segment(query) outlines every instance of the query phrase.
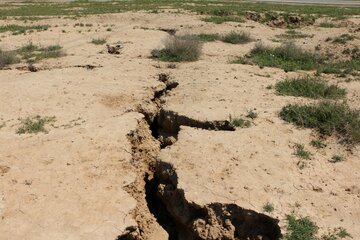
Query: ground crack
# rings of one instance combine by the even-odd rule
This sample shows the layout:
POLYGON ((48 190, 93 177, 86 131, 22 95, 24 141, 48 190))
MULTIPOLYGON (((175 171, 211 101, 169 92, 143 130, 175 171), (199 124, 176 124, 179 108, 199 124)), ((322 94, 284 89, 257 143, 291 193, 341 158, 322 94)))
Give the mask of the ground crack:
POLYGON ((166 134, 170 135, 178 132, 181 125, 196 127, 213 130, 234 130, 228 121, 215 121, 203 122, 191 119, 162 109, 165 95, 179 84, 169 80, 167 75, 159 74, 159 79, 164 85, 155 90, 153 98, 148 102, 138 108, 139 112, 144 114, 144 119, 140 120, 136 129, 127 135, 132 147, 132 158, 131 163, 137 173, 137 179, 124 189, 136 199, 137 205, 132 214, 137 222, 137 226, 131 226, 125 229, 124 233, 117 238, 117 240, 155 240, 167 238, 166 234, 157 234, 166 231, 169 240, 195 240, 199 239, 208 240, 222 239, 237 240, 278 240, 281 236, 278 220, 263 214, 250 210, 244 209, 234 204, 211 203, 203 206, 187 201, 183 190, 178 188, 178 179, 174 167, 168 163, 157 160, 160 151, 161 139, 166 134))

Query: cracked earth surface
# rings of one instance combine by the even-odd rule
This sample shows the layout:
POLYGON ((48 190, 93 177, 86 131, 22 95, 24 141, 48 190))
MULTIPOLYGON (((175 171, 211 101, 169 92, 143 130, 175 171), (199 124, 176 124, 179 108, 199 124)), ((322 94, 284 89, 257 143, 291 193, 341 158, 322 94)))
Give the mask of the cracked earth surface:
MULTIPOLYGON (((5 34, 0 44, 3 49, 16 49, 29 41, 46 45, 57 43, 63 47, 68 56, 35 64, 40 71, 31 73, 22 64, 0 71, 0 124, 5 123, 0 129, 0 231, 3 239, 168 239, 173 227, 165 229, 158 223, 159 219, 148 205, 150 200, 146 198, 146 182, 157 179, 155 200, 163 200, 168 211, 165 215, 180 224, 186 234, 178 239, 191 239, 199 236, 203 239, 217 239, 225 235, 229 239, 241 239, 243 232, 236 221, 250 222, 233 218, 245 212, 256 218, 269 220, 273 232, 277 232, 277 219, 283 228, 285 214, 295 211, 314 220, 324 232, 333 227, 345 227, 355 240, 360 237, 357 225, 360 218, 360 187, 359 150, 348 151, 333 138, 329 139, 329 147, 322 151, 316 151, 309 167, 299 171, 291 145, 300 142, 306 145, 315 137, 311 130, 298 129, 277 118, 277 112, 288 103, 307 103, 311 100, 276 95, 265 87, 297 73, 286 73, 278 69, 228 64, 229 59, 247 53, 255 43, 243 45, 231 45, 220 42, 205 43, 200 61, 177 64, 175 69, 168 69, 166 64, 150 59, 150 50, 160 47, 167 33, 150 29, 177 27, 179 34, 207 32, 221 33, 233 30, 250 30, 253 37, 273 45, 270 39, 284 31, 252 22, 217 25, 200 21, 198 16, 187 14, 177 15, 168 13, 152 14, 139 12, 84 17, 76 21, 69 19, 46 19, 35 23, 51 25, 50 30, 24 35, 5 34), (55 123, 46 126, 50 133, 17 135, 18 119, 36 115, 57 117, 55 123), (249 109, 255 109, 260 115, 249 128, 235 129, 228 127, 229 117, 244 115, 249 109), (105 47, 91 44, 91 38, 104 37, 111 44, 120 43, 123 47, 119 55, 106 54, 105 47), (188 210, 189 216, 180 216, 171 196, 174 189, 188 210), (162 144, 152 136, 156 135, 150 125, 155 121, 160 135, 166 133, 172 136, 170 143, 162 144), (276 208, 270 217, 257 214, 266 202, 272 202, 276 208), (161 72, 180 84, 175 88, 167 90, 167 84, 159 80, 161 72), (333 165, 326 160, 336 153, 346 155, 347 161, 333 165), (73 25, 80 21, 93 24, 80 32, 73 25), (156 165, 157 161, 170 164, 165 175, 163 165, 156 165), (198 209, 203 215, 192 214, 198 209), (85 66, 99 66, 91 69, 85 66), (112 32, 106 31, 110 25, 112 32)), ((301 30, 310 34, 316 34, 314 38, 297 41, 308 48, 314 47, 319 41, 347 30, 343 28, 318 30, 312 25, 301 30)), ((338 83, 348 90, 349 104, 355 108, 359 106, 360 82, 338 83)), ((247 233, 253 239, 276 239, 264 232, 247 233)), ((11 20, 0 20, 2 24, 18 23, 11 20)))

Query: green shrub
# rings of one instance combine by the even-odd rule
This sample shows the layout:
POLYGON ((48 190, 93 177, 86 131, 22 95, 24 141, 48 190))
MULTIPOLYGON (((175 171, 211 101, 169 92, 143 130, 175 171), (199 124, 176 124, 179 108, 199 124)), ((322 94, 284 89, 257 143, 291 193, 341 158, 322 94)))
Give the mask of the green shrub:
POLYGON ((264 212, 270 213, 274 211, 274 207, 272 203, 267 202, 263 207, 264 208, 262 208, 264 212))
POLYGON ((336 133, 343 138, 342 140, 356 143, 360 142, 360 124, 359 111, 351 110, 347 105, 327 102, 321 102, 314 105, 306 105, 290 104, 284 107, 279 114, 282 119, 288 122, 295 124, 296 126, 316 129, 321 135, 329 135, 336 133))
POLYGON ((287 215, 286 218, 288 223, 287 226, 287 232, 285 235, 285 240, 317 240, 316 233, 317 235, 318 229, 318 228, 316 224, 312 222, 309 218, 305 217, 306 218, 297 218, 293 215, 287 215))
POLYGON ((275 86, 277 93, 281 95, 294 96, 307 97, 316 99, 317 98, 337 99, 345 97, 346 93, 346 90, 340 88, 335 85, 328 85, 326 81, 313 77, 308 76, 304 77, 300 77, 292 79, 287 79, 283 81, 278 82, 275 86))
POLYGON ((176 62, 187 61, 194 61, 198 59, 201 53, 202 44, 196 37, 189 35, 184 35, 182 36, 172 36, 168 38, 165 42, 165 48, 158 50, 153 50, 151 53, 153 57, 158 59, 162 61, 176 62))
POLYGON ((221 40, 224 42, 234 44, 244 44, 252 41, 253 39, 251 38, 249 33, 243 32, 235 32, 233 31, 223 36, 221 40))

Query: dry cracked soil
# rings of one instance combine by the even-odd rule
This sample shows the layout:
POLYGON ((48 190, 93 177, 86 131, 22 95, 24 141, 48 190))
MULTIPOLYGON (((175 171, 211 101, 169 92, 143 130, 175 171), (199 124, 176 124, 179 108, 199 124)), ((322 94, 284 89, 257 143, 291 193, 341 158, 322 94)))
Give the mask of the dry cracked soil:
MULTIPOLYGON (((48 24, 49 30, 16 35, 9 32, 1 33, 1 50, 14 50, 30 42, 44 46, 59 44, 66 55, 60 58, 42 60, 34 64, 36 72, 29 71, 26 63, 16 63, 0 71, 0 240, 113 239, 227 239, 276 240, 286 232, 286 214, 294 213, 299 216, 307 216, 318 225, 321 235, 336 227, 342 227, 355 239, 360 239, 360 151, 355 146, 350 149, 337 141, 336 137, 328 137, 326 149, 316 150, 308 144, 317 136, 313 130, 297 128, 279 118, 278 113, 287 103, 308 103, 316 100, 278 95, 266 87, 286 78, 297 76, 304 72, 285 72, 281 69, 228 63, 234 58, 246 54, 259 41, 275 46, 280 44, 273 41, 284 29, 274 28, 255 22, 213 24, 201 21, 199 16, 191 13, 165 12, 156 14, 137 12, 89 16, 73 19, 56 17, 27 23, 35 25, 48 24), (204 43, 200 59, 194 62, 176 63, 169 69, 169 64, 151 58, 151 50, 161 47, 168 34, 160 29, 177 28, 177 34, 224 33, 241 30, 249 32, 256 41, 237 45, 217 41, 204 43), (53 121, 45 124, 46 133, 17 134, 21 119, 37 116, 55 117, 53 121), (294 143, 301 143, 313 153, 304 169, 299 169, 293 147, 294 143), (231 116, 245 116, 250 109, 259 113, 248 128, 235 128, 230 123, 231 116), (105 44, 96 45, 90 42, 97 38, 104 38, 110 47, 118 45, 118 54, 109 54, 105 44), (328 161, 335 154, 343 154, 347 160, 335 164, 328 161), (266 214, 262 208, 267 202, 273 204, 275 210, 266 214)), ((354 18, 337 28, 319 28, 317 24, 301 28, 301 32, 313 37, 295 40, 297 44, 309 50, 320 44, 329 51, 334 49, 325 39, 360 28, 359 18, 354 18)), ((353 109, 359 109, 360 97, 360 81, 345 81, 329 74, 326 80, 347 89, 347 102, 353 109)), ((22 21, 9 18, 0 21, 0 25, 16 24, 23 25, 22 21)), ((360 32, 352 31, 356 38, 352 44, 360 46, 360 32)))

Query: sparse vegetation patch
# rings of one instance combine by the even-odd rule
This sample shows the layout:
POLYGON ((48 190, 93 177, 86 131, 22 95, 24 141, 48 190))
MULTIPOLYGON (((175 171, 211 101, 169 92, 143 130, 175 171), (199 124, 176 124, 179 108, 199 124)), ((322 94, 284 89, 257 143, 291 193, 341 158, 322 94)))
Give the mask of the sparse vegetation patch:
POLYGON ((300 77, 291 79, 287 79, 283 81, 278 82, 275 86, 277 93, 281 95, 294 96, 305 97, 317 99, 318 98, 337 99, 345 97, 346 93, 346 90, 338 87, 335 85, 328 85, 326 81, 320 79, 315 77, 306 76, 304 77, 300 77))
POLYGON ((62 47, 58 45, 51 45, 46 47, 42 47, 38 45, 36 45, 31 42, 29 42, 29 43, 25 45, 17 50, 17 53, 23 57, 27 62, 31 63, 36 62, 43 59, 52 58, 57 58, 63 56, 64 56, 64 54, 61 50, 62 47))
POLYGON ((319 27, 326 28, 335 28, 336 27, 335 24, 328 22, 323 22, 319 24, 319 27))
POLYGON ((203 18, 202 19, 203 21, 208 22, 212 22, 216 24, 220 24, 226 22, 244 22, 244 19, 242 17, 238 16, 211 16, 203 18))
POLYGON ((250 127, 251 123, 249 120, 244 119, 240 117, 231 118, 230 116, 230 124, 235 127, 239 127, 242 128, 246 127, 250 127))
POLYGON ((221 36, 218 34, 198 34, 197 37, 198 37, 200 41, 207 42, 212 42, 218 40, 220 40, 221 36))
POLYGON ((0 33, 9 31, 13 33, 13 35, 16 35, 24 33, 28 30, 32 30, 43 31, 47 30, 49 27, 49 25, 40 25, 28 26, 24 26, 12 24, 10 25, 0 26, 0 33))
POLYGON ((156 49, 151 52, 152 57, 158 59, 162 61, 174 62, 189 61, 196 61, 200 57, 202 45, 200 41, 196 37, 189 35, 184 35, 182 36, 172 36, 168 38, 165 42, 165 47, 162 49, 156 49))
POLYGON ((265 46, 262 44, 257 44, 250 52, 249 56, 245 58, 241 58, 233 62, 235 63, 248 64, 256 64, 260 66, 276 67, 284 69, 286 71, 305 70, 309 70, 316 69, 317 64, 324 62, 324 60, 322 57, 310 52, 304 50, 298 47, 292 43, 287 43, 277 47, 273 48, 265 46))
POLYGON ((318 149, 324 148, 328 145, 327 144, 324 140, 320 139, 315 139, 317 140, 312 140, 310 143, 310 145, 318 149))
POLYGON ((92 39, 91 43, 95 44, 96 45, 102 45, 106 43, 106 39, 102 38, 95 38, 97 39, 92 39))
POLYGON ((355 37, 353 35, 347 34, 343 34, 339 36, 338 36, 335 38, 334 38, 332 42, 335 43, 344 44, 349 41, 354 40, 355 37))
POLYGON ((300 32, 293 29, 288 29, 290 30, 286 30, 284 34, 276 35, 276 37, 283 39, 296 39, 305 38, 309 38, 313 37, 313 35, 305 34, 300 32))
POLYGON ((341 155, 336 154, 334 155, 333 155, 331 159, 330 158, 329 162, 334 163, 341 162, 345 160, 345 157, 341 155))
POLYGON ((351 110, 348 106, 344 104, 325 102, 321 102, 314 105, 307 105, 289 104, 282 109, 279 115, 285 121, 295 124, 296 126, 316 129, 321 135, 330 135, 335 133, 346 142, 360 143, 360 117, 359 111, 351 110))
POLYGON ((20 119, 21 123, 21 126, 18 128, 16 132, 17 134, 34 133, 42 132, 46 133, 49 132, 45 129, 45 125, 48 123, 53 122, 55 121, 55 117, 47 117, 35 116, 37 117, 22 119, 20 119))
POLYGON ((0 69, 3 69, 5 66, 20 62, 18 61, 20 60, 16 57, 16 53, 12 51, 2 51, 0 48, 0 69))
POLYGON ((294 147, 294 155, 302 159, 308 160, 311 159, 311 153, 309 151, 305 150, 305 149, 304 145, 300 144, 295 144, 294 147))

